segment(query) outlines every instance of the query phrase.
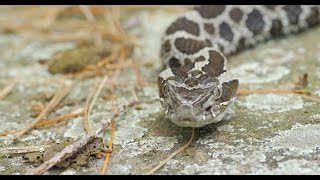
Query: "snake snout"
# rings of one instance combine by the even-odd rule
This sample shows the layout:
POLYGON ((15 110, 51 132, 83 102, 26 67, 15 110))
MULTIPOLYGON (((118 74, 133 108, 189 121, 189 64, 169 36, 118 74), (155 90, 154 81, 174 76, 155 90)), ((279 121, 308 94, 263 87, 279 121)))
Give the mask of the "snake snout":
POLYGON ((189 120, 193 119, 194 115, 195 115, 194 112, 193 106, 189 104, 182 104, 177 110, 179 119, 184 120, 189 120))

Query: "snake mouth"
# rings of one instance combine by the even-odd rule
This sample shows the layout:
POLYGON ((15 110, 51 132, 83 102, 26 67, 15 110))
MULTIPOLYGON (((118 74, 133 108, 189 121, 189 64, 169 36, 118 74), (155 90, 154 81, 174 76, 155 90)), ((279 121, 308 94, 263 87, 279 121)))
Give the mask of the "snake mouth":
POLYGON ((186 119, 182 119, 182 122, 191 122, 193 121, 189 118, 184 118, 186 119))
POLYGON ((195 119, 191 118, 187 118, 183 119, 178 120, 180 121, 175 121, 174 123, 180 126, 185 127, 195 127, 197 125, 197 121, 195 119))

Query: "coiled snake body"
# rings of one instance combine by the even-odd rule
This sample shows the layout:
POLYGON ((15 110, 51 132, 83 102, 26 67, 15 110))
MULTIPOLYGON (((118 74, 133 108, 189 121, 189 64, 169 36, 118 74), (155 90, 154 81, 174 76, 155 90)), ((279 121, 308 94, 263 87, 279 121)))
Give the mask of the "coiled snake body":
POLYGON ((226 57, 234 53, 270 38, 301 31, 317 24, 320 22, 320 6, 280 5, 258 5, 254 6, 214 5, 208 6, 195 6, 193 10, 187 12, 179 17, 166 29, 164 37, 162 38, 161 57, 166 68, 158 77, 159 97, 166 114, 171 121, 180 126, 187 127, 200 127, 220 121, 224 118, 234 101, 239 82, 228 70, 226 57))

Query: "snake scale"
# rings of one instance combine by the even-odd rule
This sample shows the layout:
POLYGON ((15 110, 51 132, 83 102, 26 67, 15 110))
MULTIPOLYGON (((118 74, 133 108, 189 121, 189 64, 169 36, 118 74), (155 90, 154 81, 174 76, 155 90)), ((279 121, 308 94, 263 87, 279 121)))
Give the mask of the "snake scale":
POLYGON ((176 124, 183 127, 200 127, 221 121, 228 113, 235 99, 239 83, 238 79, 228 70, 226 57, 265 40, 293 33, 299 32, 316 25, 320 22, 320 7, 315 5, 253 5, 249 6, 233 5, 203 5, 196 6, 191 10, 181 15, 166 29, 165 34, 162 38, 161 55, 163 63, 166 68, 158 76, 159 97, 167 117, 176 124))

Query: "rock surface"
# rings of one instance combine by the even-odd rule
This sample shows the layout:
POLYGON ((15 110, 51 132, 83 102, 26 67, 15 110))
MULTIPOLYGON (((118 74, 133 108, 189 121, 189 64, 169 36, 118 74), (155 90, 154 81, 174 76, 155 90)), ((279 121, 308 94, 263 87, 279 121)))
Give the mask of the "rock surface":
MULTIPOLYGON (((198 129, 192 145, 172 159, 155 174, 320 174, 320 104, 306 100, 297 95, 277 94, 253 94, 238 97, 234 108, 235 112, 230 119, 198 129)), ((179 14, 160 9, 152 11, 143 11, 133 14, 140 24, 129 31, 139 36, 138 42, 142 48, 135 48, 133 54, 134 59, 138 59, 143 80, 148 83, 136 92, 141 103, 129 109, 116 120, 116 127, 114 149, 108 169, 108 174, 144 174, 175 150, 187 142, 191 134, 191 129, 179 127, 172 123, 164 117, 158 98, 156 80, 158 74, 161 70, 161 62, 159 58, 160 38, 166 26, 179 14)), ((293 78, 306 72, 309 74, 309 91, 319 95, 320 83, 320 28, 318 27, 304 33, 266 42, 229 58, 230 70, 239 76, 241 88, 281 88, 288 89, 292 88, 293 78)), ((13 92, 0 102, 0 132, 10 129, 21 128, 32 121, 31 115, 30 97, 42 93, 54 92, 58 86, 56 82, 62 75, 53 75, 49 73, 47 67, 38 63, 39 59, 52 57, 54 52, 73 48, 73 43, 47 43, 36 40, 23 47, 18 47, 14 54, 0 53, 0 79, 4 81, 18 76, 23 77, 23 81, 17 85, 13 92)), ((39 128, 22 137, 20 145, 36 145, 47 140, 57 140, 65 138, 77 139, 85 133, 81 116, 73 119, 52 126, 39 128)), ((22 161, 21 156, 7 157, 3 155, 0 159, 0 174, 25 174, 33 170, 36 166, 22 161)), ((104 160, 92 158, 88 166, 76 168, 65 169, 53 168, 47 174, 99 174, 104 160)), ((81 80, 72 80, 73 88, 67 99, 80 101, 86 98, 91 88, 99 77, 81 80)), ((92 113, 91 118, 95 126, 111 110, 111 102, 99 98, 92 113)), ((12 34, 0 34, 0 46, 2 52, 7 52, 23 41, 23 37, 12 34)), ((50 114, 49 118, 61 116, 83 107, 83 103, 63 107, 50 114)), ((130 88, 117 91, 117 103, 129 97, 130 88)), ((0 138, 0 147, 16 147, 9 136, 0 138)), ((132 71, 122 71, 118 78, 123 82, 132 81, 132 71)), ((107 131, 106 140, 110 137, 107 131)), ((2 82, 0 89, 5 86, 2 82)))

